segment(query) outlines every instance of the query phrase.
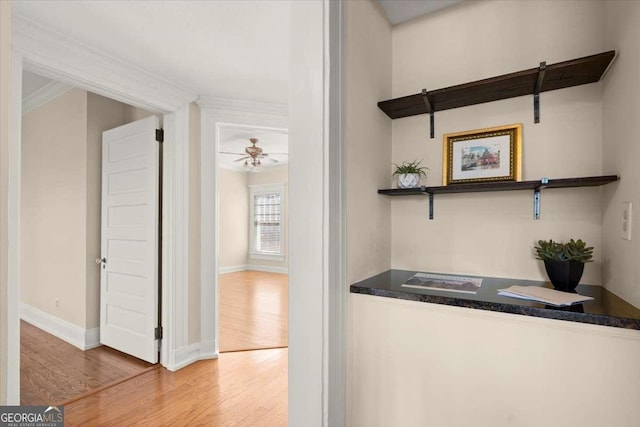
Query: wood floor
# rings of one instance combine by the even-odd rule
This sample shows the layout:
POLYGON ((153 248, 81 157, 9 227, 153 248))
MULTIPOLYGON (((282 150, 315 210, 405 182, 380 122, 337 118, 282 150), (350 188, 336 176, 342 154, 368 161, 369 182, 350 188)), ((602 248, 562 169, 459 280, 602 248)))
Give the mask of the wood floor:
POLYGON ((83 351, 21 320, 21 405, 44 405, 61 404, 79 396, 141 373, 153 367, 153 365, 104 346, 89 350, 83 351))
POLYGON ((21 322, 21 404, 65 404, 65 426, 111 426, 134 425, 169 426, 177 425, 246 426, 266 427, 287 425, 287 348, 288 330, 287 275, 252 271, 225 274, 220 276, 220 352, 220 359, 199 362, 173 373, 106 347, 101 347, 83 352, 25 322, 21 322))
POLYGON ((284 274, 252 271, 236 272, 219 275, 220 319, 220 351, 225 352, 257 349, 286 347, 288 331, 288 299, 287 288, 288 276, 284 274))
POLYGON ((65 426, 127 426, 131 425, 174 426, 192 425, 197 426, 236 427, 253 426, 258 427, 287 426, 287 348, 221 354, 219 359, 198 362, 173 373, 163 368, 154 370, 65 406, 65 426))

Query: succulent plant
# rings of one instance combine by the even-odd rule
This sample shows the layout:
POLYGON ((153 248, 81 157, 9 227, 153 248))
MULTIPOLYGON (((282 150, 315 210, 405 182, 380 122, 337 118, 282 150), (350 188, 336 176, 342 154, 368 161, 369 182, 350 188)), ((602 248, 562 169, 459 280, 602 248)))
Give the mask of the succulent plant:
POLYGON ((536 258, 541 260, 562 261, 572 261, 584 263, 588 262, 592 262, 593 252, 594 247, 587 247, 585 242, 580 239, 577 240, 571 239, 566 243, 555 242, 552 240, 547 241, 541 240, 538 241, 538 245, 534 247, 537 255, 536 258))
POLYGON ((393 176, 397 175, 406 174, 417 174, 421 176, 426 177, 426 172, 424 171, 429 169, 428 168, 420 165, 423 160, 417 161, 410 162, 403 161, 401 165, 393 164, 396 168, 394 172, 393 171, 393 176))
POLYGON ((570 261, 575 261, 584 263, 587 262, 592 262, 593 252, 594 247, 587 247, 585 242, 580 239, 574 242, 574 239, 570 239, 570 241, 564 245, 564 249, 565 255, 570 261))
POLYGON ((564 245, 561 243, 555 242, 552 240, 547 241, 539 240, 538 245, 534 247, 537 255, 536 258, 542 260, 563 261, 567 259, 564 256, 564 245))

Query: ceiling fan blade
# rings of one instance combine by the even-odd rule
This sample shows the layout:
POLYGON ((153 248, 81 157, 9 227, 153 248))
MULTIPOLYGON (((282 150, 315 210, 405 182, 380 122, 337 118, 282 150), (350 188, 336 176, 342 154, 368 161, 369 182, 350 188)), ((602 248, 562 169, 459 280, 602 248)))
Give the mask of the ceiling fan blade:
POLYGON ((226 154, 239 155, 241 156, 246 154, 244 153, 229 152, 225 152, 221 151, 218 153, 222 154, 226 154))
MULTIPOLYGON (((271 155, 288 155, 288 153, 287 153, 271 152, 267 154, 271 155)), ((267 155, 265 152, 264 155, 267 155)))
POLYGON ((275 159, 271 158, 264 158, 264 160, 266 160, 276 163, 280 162, 279 161, 275 159))
POLYGON ((252 158, 250 156, 246 156, 241 158, 240 158, 236 160, 234 160, 234 162, 238 162, 248 159, 252 158))

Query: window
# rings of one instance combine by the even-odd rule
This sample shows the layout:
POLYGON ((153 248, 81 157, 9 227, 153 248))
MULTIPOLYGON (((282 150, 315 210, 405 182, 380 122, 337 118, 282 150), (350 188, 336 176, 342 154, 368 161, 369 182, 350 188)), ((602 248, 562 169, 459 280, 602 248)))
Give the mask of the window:
POLYGON ((251 235, 251 246, 250 255, 255 258, 260 258, 262 257, 271 259, 275 258, 282 259, 283 255, 283 216, 284 202, 283 204, 284 189, 283 185, 270 185, 268 186, 251 186, 251 213, 250 217, 251 235))

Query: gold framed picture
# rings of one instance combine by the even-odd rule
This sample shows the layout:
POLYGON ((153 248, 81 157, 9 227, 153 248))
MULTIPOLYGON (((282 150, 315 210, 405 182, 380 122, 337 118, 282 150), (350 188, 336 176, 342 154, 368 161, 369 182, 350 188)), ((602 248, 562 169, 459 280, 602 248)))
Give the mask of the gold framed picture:
POLYGON ((447 134, 443 135, 443 186, 461 183, 504 181, 521 181, 522 133, 522 124, 508 125, 447 134))

